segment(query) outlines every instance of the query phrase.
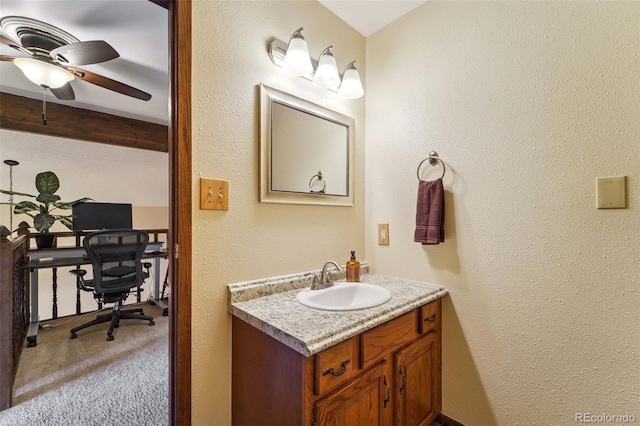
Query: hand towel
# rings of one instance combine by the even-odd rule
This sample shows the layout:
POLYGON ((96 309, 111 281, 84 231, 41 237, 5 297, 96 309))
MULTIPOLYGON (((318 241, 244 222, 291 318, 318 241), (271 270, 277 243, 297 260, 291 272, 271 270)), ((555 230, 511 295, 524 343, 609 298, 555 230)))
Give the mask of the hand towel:
POLYGON ((442 180, 443 179, 439 178, 433 181, 420 181, 418 191, 416 214, 416 227, 414 237, 414 242, 420 242, 424 245, 429 245, 438 244, 444 241, 444 190, 442 180))

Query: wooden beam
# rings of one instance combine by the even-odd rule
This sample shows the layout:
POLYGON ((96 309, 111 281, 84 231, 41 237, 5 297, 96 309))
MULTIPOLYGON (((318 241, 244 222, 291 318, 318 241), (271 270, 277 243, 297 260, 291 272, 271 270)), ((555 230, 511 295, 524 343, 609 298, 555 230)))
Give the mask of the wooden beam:
POLYGON ((52 103, 47 103, 47 125, 42 124, 42 101, 6 93, 0 93, 0 128, 78 140, 163 152, 168 152, 168 126, 63 105, 52 103))

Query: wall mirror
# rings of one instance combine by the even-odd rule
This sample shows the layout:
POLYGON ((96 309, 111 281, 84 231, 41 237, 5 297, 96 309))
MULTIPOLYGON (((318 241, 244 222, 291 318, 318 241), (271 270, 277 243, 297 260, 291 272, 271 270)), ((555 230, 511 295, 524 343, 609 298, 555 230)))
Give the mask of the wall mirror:
POLYGON ((260 202, 271 203, 303 204, 353 206, 354 160, 353 156, 354 134, 354 119, 279 90, 260 84, 261 104, 261 151, 260 202))

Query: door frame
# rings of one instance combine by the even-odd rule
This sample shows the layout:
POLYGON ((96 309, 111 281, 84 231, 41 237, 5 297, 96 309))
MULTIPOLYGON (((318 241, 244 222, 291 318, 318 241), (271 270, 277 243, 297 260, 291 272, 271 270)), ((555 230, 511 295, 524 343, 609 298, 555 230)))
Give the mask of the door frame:
POLYGON ((169 151, 169 239, 168 243, 171 292, 169 300, 169 425, 191 425, 191 390, 192 382, 191 359, 191 301, 192 297, 191 286, 192 265, 191 250, 192 239, 191 234, 192 215, 191 100, 191 0, 168 0, 169 51, 170 100, 169 151))

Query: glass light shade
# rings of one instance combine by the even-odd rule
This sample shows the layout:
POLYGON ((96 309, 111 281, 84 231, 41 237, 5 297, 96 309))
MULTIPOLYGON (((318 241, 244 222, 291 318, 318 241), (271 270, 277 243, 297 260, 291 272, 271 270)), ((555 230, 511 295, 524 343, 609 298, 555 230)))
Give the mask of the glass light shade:
POLYGON ((313 68, 309 54, 307 44, 304 38, 297 37, 293 37, 289 43, 282 67, 288 72, 297 76, 305 76, 309 75, 313 72, 313 68))
POLYGON ((40 60, 28 58, 15 58, 13 62, 23 73, 29 80, 36 84, 50 88, 59 88, 75 78, 72 73, 60 67, 40 60))
POLYGON ((313 83, 321 87, 329 89, 338 87, 340 84, 340 77, 337 68, 336 60, 331 52, 327 51, 326 53, 322 54, 319 60, 318 65, 313 78, 313 83))
POLYGON ((355 68, 349 68, 345 70, 340 87, 338 93, 341 96, 348 99, 356 99, 362 97, 364 93, 360 78, 359 73, 355 68))

